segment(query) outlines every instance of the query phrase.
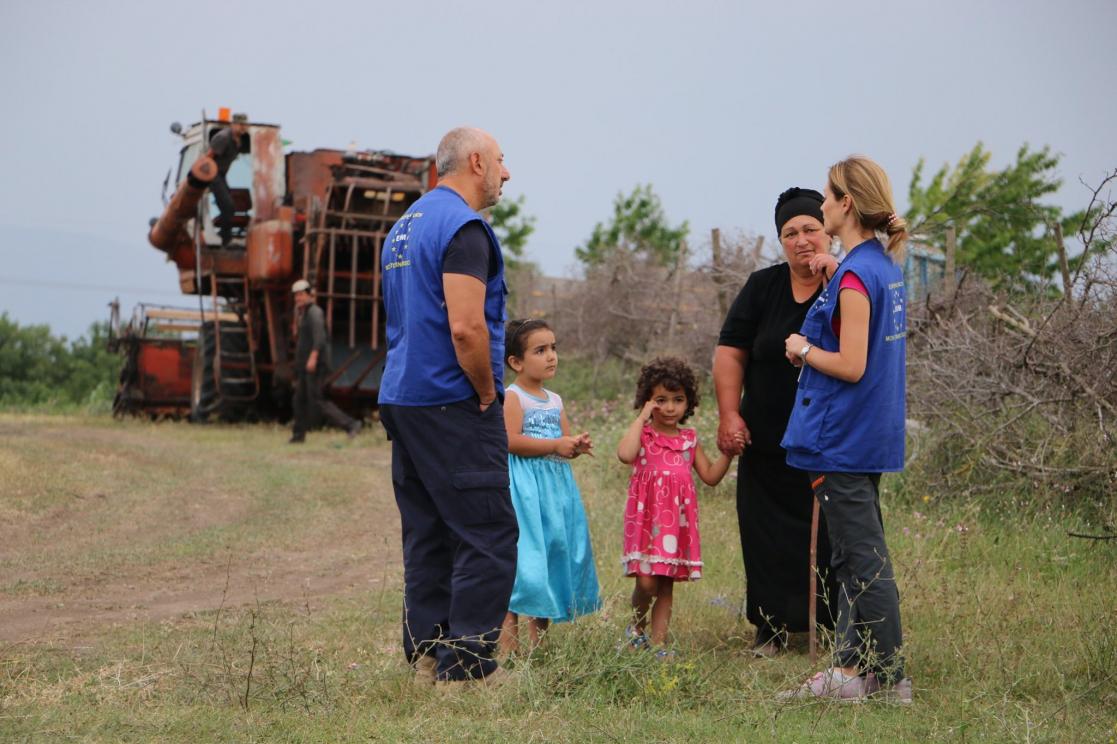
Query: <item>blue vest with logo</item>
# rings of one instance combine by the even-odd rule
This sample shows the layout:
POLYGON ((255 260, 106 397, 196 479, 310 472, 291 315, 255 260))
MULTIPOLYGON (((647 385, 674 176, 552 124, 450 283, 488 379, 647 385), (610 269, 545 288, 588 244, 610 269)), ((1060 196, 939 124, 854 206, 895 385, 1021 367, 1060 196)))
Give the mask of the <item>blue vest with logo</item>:
POLYGON ((502 391, 505 309, 504 267, 498 240, 486 221, 453 190, 440 185, 417 200, 392 228, 383 245, 381 259, 383 300, 386 314, 387 358, 378 398, 381 404, 420 406, 445 404, 469 399, 476 393, 458 362, 452 341, 443 288, 442 260, 452 239, 465 224, 477 220, 485 227, 493 246, 492 256, 497 263, 496 272, 487 280, 484 309, 490 340, 490 355, 498 392, 502 391))
POLYGON ((846 272, 853 271, 869 292, 870 308, 867 360, 864 375, 857 383, 844 382, 805 365, 799 381, 794 407, 781 444, 787 451, 787 464, 810 472, 886 472, 903 470, 905 434, 906 296, 902 272, 885 252, 880 242, 874 238, 857 245, 840 265, 827 287, 808 311, 801 332, 816 348, 837 353, 840 341, 833 331, 832 321, 838 307, 840 281, 846 272))

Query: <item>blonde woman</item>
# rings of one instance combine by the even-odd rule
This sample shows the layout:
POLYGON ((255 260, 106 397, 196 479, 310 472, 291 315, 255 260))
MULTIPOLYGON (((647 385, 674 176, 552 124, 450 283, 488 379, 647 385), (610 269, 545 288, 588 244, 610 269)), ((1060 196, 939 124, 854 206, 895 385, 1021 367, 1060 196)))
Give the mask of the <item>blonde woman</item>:
POLYGON ((910 703, 912 682, 904 674, 899 598, 879 510, 880 474, 902 470, 904 458, 906 295, 900 263, 907 234, 905 220, 895 213, 891 184, 884 170, 869 158, 854 156, 831 166, 822 206, 824 230, 840 240, 849 253, 808 312, 800 333, 788 335, 784 350, 789 361, 802 369, 792 414, 782 442, 789 465, 807 471, 826 519, 832 552, 831 567, 839 581, 834 664, 785 696, 858 700, 872 696, 910 703))

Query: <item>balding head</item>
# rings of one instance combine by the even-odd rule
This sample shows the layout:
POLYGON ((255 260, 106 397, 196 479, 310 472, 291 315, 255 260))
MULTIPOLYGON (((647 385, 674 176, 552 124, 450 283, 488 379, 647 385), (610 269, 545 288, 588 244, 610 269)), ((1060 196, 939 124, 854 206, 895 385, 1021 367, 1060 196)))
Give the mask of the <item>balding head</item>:
POLYGON ((450 131, 442 138, 436 153, 436 168, 440 185, 448 187, 460 194, 472 208, 479 211, 490 207, 499 202, 502 184, 511 177, 503 162, 503 155, 495 138, 483 130, 472 127, 459 127, 450 131))
POLYGON ((458 127, 447 133, 440 142, 436 154, 436 163, 437 175, 441 177, 452 174, 467 165, 470 155, 476 153, 483 153, 488 146, 493 142, 493 138, 487 133, 480 129, 472 127, 458 127))

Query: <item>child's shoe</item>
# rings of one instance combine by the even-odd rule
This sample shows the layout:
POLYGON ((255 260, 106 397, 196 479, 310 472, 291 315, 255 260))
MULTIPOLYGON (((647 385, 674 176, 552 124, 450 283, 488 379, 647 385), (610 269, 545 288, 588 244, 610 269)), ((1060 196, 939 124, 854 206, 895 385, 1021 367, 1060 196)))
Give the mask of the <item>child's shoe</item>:
POLYGON ((646 634, 640 631, 634 625, 628 625, 625 630, 625 638, 621 645, 620 650, 642 650, 650 647, 650 641, 646 634))

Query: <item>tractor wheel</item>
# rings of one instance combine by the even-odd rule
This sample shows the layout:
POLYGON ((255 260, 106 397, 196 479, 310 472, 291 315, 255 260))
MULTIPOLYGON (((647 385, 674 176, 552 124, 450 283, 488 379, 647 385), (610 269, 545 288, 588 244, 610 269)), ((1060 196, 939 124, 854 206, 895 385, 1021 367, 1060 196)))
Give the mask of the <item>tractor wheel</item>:
POLYGON ((194 422, 204 422, 216 409, 219 403, 213 371, 213 365, 215 350, 215 340, 212 322, 206 322, 201 325, 195 350, 192 372, 191 391, 191 405, 190 420, 194 422))
POLYGON ((227 379, 217 380, 215 374, 215 361, 218 350, 214 326, 211 320, 202 324, 199 331, 192 373, 191 398, 191 421, 203 422, 213 417, 223 421, 241 421, 251 417, 254 411, 254 403, 247 399, 252 395, 254 386, 251 382, 243 382, 244 368, 235 369, 231 366, 234 359, 243 364, 250 352, 245 327, 242 323, 222 321, 220 329, 222 336, 222 371, 227 379))

